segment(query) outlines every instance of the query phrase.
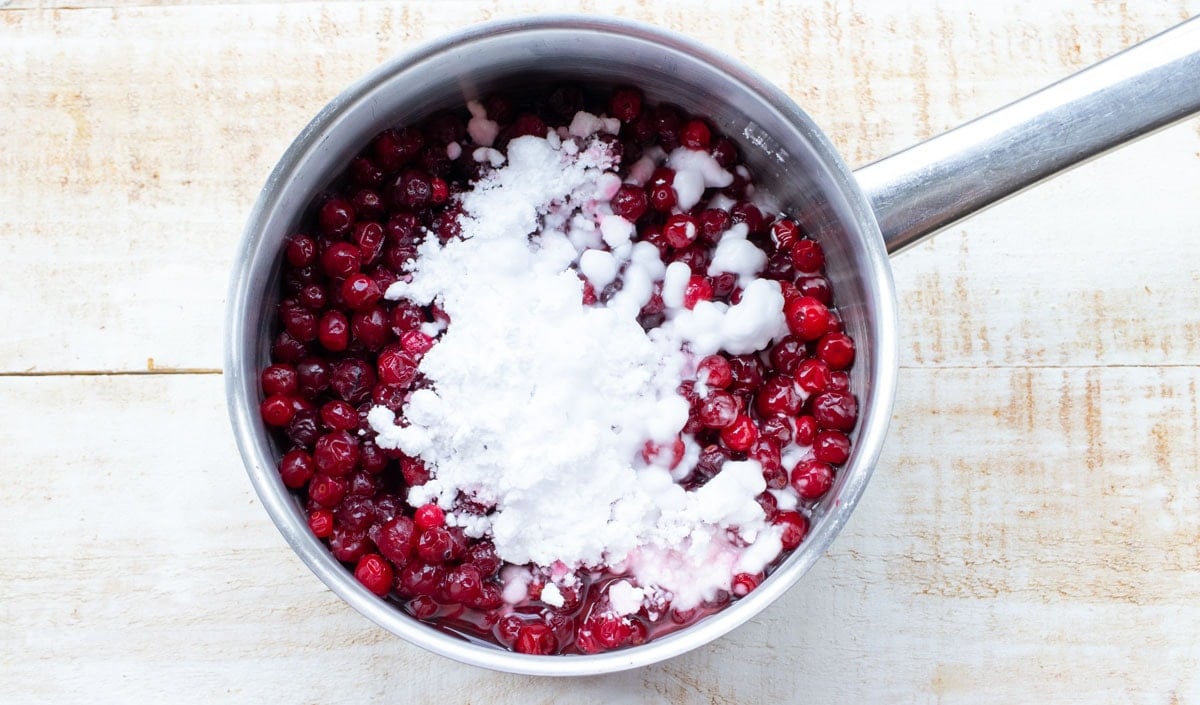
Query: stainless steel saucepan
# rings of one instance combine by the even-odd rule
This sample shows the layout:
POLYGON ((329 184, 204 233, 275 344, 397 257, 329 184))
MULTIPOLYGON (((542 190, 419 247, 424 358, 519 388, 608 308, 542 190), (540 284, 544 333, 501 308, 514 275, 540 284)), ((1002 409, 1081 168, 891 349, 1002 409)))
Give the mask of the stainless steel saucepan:
POLYGON ((281 533, 314 573, 359 612, 390 631, 429 650, 471 664, 514 673, 584 676, 654 663, 705 644, 750 619, 794 585, 828 547, 858 503, 881 450, 894 399, 898 350, 897 302, 888 256, 932 233, 1067 168, 1200 111, 1200 19, 1194 19, 1035 94, 952 131, 856 171, 851 171, 819 128, 784 93, 741 64, 682 37, 644 25, 589 17, 537 17, 477 26, 424 46, 384 65, 334 99, 298 136, 271 174, 250 217, 237 259, 228 302, 225 380, 233 430, 254 487, 281 533), (638 84, 652 101, 670 102, 711 119, 721 131, 738 141, 751 169, 787 212, 797 213, 826 250, 829 275, 845 325, 859 345, 853 387, 861 407, 852 456, 814 515, 810 537, 759 589, 720 612, 681 631, 634 648, 587 656, 527 656, 465 641, 422 624, 364 589, 308 530, 304 513, 280 480, 276 464, 279 453, 259 417, 258 373, 267 363, 283 243, 297 225, 307 204, 377 132, 392 125, 413 123, 438 110, 496 91, 561 79, 589 84, 638 84))

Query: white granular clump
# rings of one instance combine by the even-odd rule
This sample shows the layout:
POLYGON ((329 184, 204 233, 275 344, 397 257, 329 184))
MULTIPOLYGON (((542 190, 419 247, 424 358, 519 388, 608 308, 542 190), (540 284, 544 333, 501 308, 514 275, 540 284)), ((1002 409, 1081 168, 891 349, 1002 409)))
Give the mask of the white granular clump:
MULTIPOLYGON (((430 237, 420 247, 410 281, 393 284, 385 295, 426 305, 437 301, 452 321, 419 366, 433 387, 412 392, 399 420, 385 407, 374 407, 368 417, 379 444, 424 459, 433 479, 409 491, 408 502, 415 506, 434 501, 447 510, 447 523, 463 527, 470 536, 491 536, 499 556, 510 563, 574 569, 626 568, 637 586, 617 589, 623 611, 636 611, 635 601, 654 590, 673 594, 676 605, 684 610, 727 588, 736 570, 761 571, 778 553, 778 538, 754 498, 765 489, 760 466, 752 461, 729 463, 702 488, 689 493, 672 480, 669 449, 642 460, 647 442, 668 449, 687 420, 688 404, 677 392, 680 381, 694 371, 695 356, 683 352, 684 342, 763 348, 777 331, 782 301, 777 284, 758 279, 746 288, 741 304, 712 317, 713 331, 691 311, 668 309, 669 322, 648 335, 635 319, 655 283, 671 277, 653 247, 628 242, 631 226, 614 218, 607 202, 615 191, 615 164, 604 143, 579 133, 610 128, 605 121, 585 115, 572 124, 571 136, 522 137, 509 142, 504 160, 481 154, 498 167, 460 196, 462 237, 443 244, 430 237), (623 285, 606 306, 584 306, 579 270, 600 289, 620 273, 623 285), (460 494, 496 509, 484 517, 454 511, 460 494), (730 530, 760 548, 731 541, 730 530), (733 321, 739 308, 747 319, 733 321)), ((740 245, 730 245, 729 269, 745 277, 755 257, 740 245)), ((717 178, 705 160, 674 153, 671 158, 717 178)), ((478 130, 485 133, 486 117, 477 107, 471 111, 478 130)), ((685 473, 698 455, 692 443, 682 464, 685 473)))

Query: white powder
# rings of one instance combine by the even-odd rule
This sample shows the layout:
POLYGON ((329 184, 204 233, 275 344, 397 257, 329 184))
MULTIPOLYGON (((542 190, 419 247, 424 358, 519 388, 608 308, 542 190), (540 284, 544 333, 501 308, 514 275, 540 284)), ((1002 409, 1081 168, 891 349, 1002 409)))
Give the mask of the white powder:
MULTIPOLYGON (((603 118, 577 116, 567 137, 522 137, 509 142, 507 156, 481 147, 474 156, 498 167, 460 197, 462 237, 443 244, 431 237, 420 246, 411 281, 392 284, 385 296, 441 305, 453 321, 419 365, 433 387, 411 393, 400 420, 384 407, 373 408, 367 417, 380 445, 423 458, 433 479, 409 492, 410 505, 436 502, 447 511, 447 520, 473 536, 491 536, 499 556, 510 563, 540 565, 566 580, 576 568, 628 570, 632 581, 609 591, 622 614, 634 613, 646 594, 666 592, 684 610, 726 588, 737 570, 760 570, 779 553, 777 530, 767 524, 755 497, 765 489, 760 466, 753 461, 729 462, 704 486, 690 493, 674 482, 694 466, 700 449, 688 438, 683 461, 673 468, 671 452, 659 452, 648 465, 641 456, 648 441, 669 448, 688 418, 688 403, 676 391, 681 379, 694 370, 694 356, 724 349, 736 355, 765 347, 782 327, 782 296, 776 283, 754 279, 733 308, 702 301, 693 312, 682 309, 682 288, 691 272, 677 264, 665 267, 653 245, 629 242, 633 225, 612 214, 608 202, 620 184, 608 148, 587 135, 613 127, 603 118), (666 324, 647 335, 635 318, 664 275, 670 287, 666 324), (579 271, 599 290, 621 275, 622 287, 605 306, 583 306, 579 271), (455 501, 462 493, 496 509, 484 517, 455 511, 455 501)), ((670 160, 717 186, 729 176, 707 154, 676 150, 670 160)), ((730 244, 720 266, 749 279, 757 259, 742 246, 730 244)), ((506 570, 505 600, 520 601, 530 577, 506 570)), ((489 145, 487 115, 476 105, 469 130, 476 144, 489 145)), ((541 598, 551 604, 563 597, 549 582, 541 598)))

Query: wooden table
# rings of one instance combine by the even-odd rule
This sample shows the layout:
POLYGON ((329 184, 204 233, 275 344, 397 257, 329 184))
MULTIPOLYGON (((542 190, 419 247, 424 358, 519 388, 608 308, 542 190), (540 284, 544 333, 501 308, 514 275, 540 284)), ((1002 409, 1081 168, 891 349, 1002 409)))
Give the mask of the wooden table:
MULTIPOLYGON (((0 365, 0 702, 493 703, 1077 702, 1200 703, 1200 218, 1200 121, 1189 121, 1070 173, 896 257, 903 332, 900 390, 889 443, 861 507, 825 559, 788 595, 747 626, 686 656, 647 669, 578 681, 496 675, 430 655, 375 628, 324 588, 289 550, 253 495, 230 437, 220 369, 225 290, 237 239, 257 191, 288 142, 328 99, 387 56, 472 22, 536 11, 541 3, 470 0, 339 3, 161 4, 153 0, 0 0, 0 308, 6 318, 0 365)), ((1197 0, 1129 3, 1039 0, 968 9, 954 0, 664 3, 578 0, 562 7, 611 13, 665 25, 740 57, 792 94, 857 166, 1020 96, 1199 12, 1197 0)))

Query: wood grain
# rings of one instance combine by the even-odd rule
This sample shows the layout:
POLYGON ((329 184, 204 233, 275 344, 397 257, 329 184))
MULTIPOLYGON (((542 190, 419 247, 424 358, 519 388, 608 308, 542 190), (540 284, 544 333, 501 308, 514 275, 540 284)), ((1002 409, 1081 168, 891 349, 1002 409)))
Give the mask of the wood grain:
MULTIPOLYGON (((295 557, 257 504, 231 440, 219 373, 225 288, 239 231, 263 180, 292 137, 336 92, 389 56, 471 22, 541 10, 533 1, 207 3, 92 0, 0 0, 0 263, 0 308, 7 316, 0 356, 0 703, 247 702, 685 703, 902 702, 1200 703, 1200 222, 1200 122, 1194 119, 1085 166, 960 225, 894 259, 903 329, 900 391, 889 441, 871 486, 845 532, 802 583, 751 623, 706 647, 658 666, 602 678, 551 681, 491 673, 432 656, 380 631, 335 598, 295 557)), ((667 26, 741 58, 788 91, 823 126, 851 165, 878 159, 1096 61, 1200 11, 1196 0, 1138 3, 1049 0, 963 5, 949 0, 673 3, 575 1, 561 8, 615 14, 667 26)))

